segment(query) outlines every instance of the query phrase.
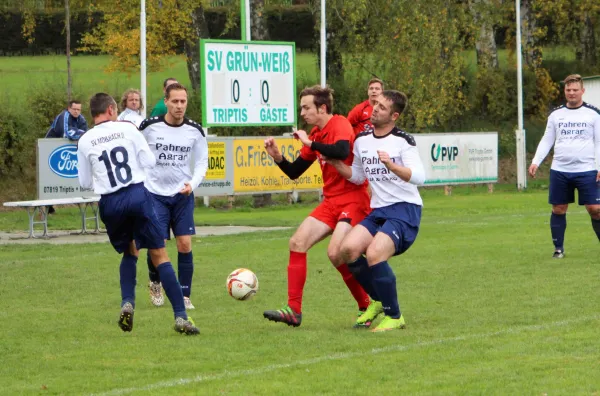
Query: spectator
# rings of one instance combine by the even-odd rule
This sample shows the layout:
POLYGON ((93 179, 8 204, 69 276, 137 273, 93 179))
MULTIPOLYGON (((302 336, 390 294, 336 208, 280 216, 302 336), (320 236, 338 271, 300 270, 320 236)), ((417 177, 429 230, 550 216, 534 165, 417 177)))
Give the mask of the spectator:
POLYGON ((81 113, 82 107, 81 102, 73 100, 68 103, 68 108, 60 113, 54 120, 45 137, 48 138, 67 138, 71 140, 78 140, 88 129, 87 121, 81 113))
POLYGON ((120 107, 122 111, 119 115, 117 119, 119 121, 128 121, 132 123, 139 128, 140 125, 144 118, 141 113, 144 108, 144 104, 141 95, 140 91, 133 89, 128 89, 123 93, 120 104, 120 107))

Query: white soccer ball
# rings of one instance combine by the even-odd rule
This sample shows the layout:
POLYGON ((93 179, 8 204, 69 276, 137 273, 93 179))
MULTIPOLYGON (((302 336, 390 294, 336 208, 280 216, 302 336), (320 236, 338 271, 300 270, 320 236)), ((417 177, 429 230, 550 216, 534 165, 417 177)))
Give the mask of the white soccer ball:
POLYGON ((259 284, 257 277, 250 269, 240 268, 233 271, 227 278, 226 285, 229 295, 235 299, 240 300, 247 300, 253 297, 258 290, 259 284))

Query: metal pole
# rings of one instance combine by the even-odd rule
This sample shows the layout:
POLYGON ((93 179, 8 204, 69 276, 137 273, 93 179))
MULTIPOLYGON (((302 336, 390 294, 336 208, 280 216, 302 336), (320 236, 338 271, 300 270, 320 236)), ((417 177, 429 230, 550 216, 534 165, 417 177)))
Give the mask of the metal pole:
POLYGON ((321 0, 321 16, 320 39, 320 80, 321 86, 325 86, 327 82, 326 69, 326 49, 327 45, 326 38, 326 0, 321 0))
POLYGON ((517 156, 517 187, 520 192, 527 187, 526 160, 526 136, 524 128, 523 115, 523 98, 522 75, 522 59, 521 36, 521 23, 520 0, 515 0, 516 10, 516 17, 517 29, 516 33, 517 69, 517 80, 518 96, 517 100, 518 106, 518 128, 516 132, 517 156))
POLYGON ((140 114, 146 119, 146 109, 148 105, 147 98, 146 68, 146 19, 145 0, 141 0, 140 27, 140 84, 141 98, 144 104, 144 108, 140 114))
POLYGON ((241 28, 241 41, 251 41, 251 32, 250 9, 250 0, 240 0, 241 28))

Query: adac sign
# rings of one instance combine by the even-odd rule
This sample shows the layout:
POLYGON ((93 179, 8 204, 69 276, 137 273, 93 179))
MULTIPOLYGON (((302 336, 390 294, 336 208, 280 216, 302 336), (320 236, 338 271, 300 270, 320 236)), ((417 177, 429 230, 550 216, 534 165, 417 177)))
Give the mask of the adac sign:
POLYGON ((48 163, 51 170, 56 174, 62 177, 69 178, 74 178, 78 177, 77 150, 76 145, 64 145, 55 149, 48 157, 48 163))
POLYGON ((433 143, 431 147, 431 157, 434 162, 447 160, 451 161, 456 159, 459 153, 458 146, 444 146, 434 143, 433 143))

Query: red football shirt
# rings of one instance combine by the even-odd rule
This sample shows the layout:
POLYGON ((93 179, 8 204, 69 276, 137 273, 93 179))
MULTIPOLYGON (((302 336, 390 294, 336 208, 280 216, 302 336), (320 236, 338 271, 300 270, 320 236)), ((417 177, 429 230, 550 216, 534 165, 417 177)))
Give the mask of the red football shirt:
MULTIPOLYGON (((300 156, 307 161, 311 161, 318 160, 321 167, 323 179, 323 193, 325 197, 333 197, 338 195, 360 190, 365 189, 365 185, 356 185, 343 178, 334 167, 324 162, 321 154, 313 150, 309 147, 303 146, 300 152, 300 156)), ((350 144, 350 154, 343 162, 351 167, 353 160, 353 147, 355 136, 354 132, 350 123, 345 117, 338 115, 334 115, 327 123, 322 130, 315 126, 311 131, 309 138, 313 141, 331 145, 341 140, 347 140, 350 144)))
POLYGON ((369 103, 369 99, 357 105, 349 112, 348 116, 348 120, 351 124, 356 135, 364 131, 366 126, 372 126, 370 119, 372 114, 373 108, 369 103))

